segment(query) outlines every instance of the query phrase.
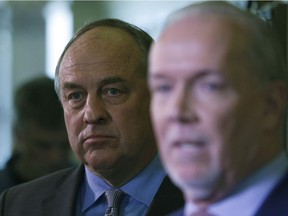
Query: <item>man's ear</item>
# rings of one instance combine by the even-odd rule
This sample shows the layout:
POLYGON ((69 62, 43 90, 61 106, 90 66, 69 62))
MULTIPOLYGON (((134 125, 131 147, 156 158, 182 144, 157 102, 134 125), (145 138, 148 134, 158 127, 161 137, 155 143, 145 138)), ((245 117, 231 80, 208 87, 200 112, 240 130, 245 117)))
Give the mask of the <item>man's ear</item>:
POLYGON ((284 122, 288 120, 284 119, 283 119, 285 115, 284 114, 287 110, 287 103, 288 97, 287 90, 287 86, 283 81, 277 80, 278 81, 273 81, 269 83, 265 93, 266 95, 266 108, 264 126, 266 131, 276 130, 280 130, 279 129, 284 122))

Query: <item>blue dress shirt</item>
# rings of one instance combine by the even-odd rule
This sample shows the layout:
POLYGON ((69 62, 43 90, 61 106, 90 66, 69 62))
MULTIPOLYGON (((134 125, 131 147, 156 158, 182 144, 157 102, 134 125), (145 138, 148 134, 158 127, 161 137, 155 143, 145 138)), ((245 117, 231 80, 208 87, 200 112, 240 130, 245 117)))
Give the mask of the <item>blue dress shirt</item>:
MULTIPOLYGON (((165 173, 162 166, 158 154, 149 164, 145 169, 132 179, 124 185, 120 187, 126 194, 121 204, 120 215, 131 216, 144 216, 148 209, 166 174, 165 173)), ((111 185, 107 184, 104 180, 94 174, 85 166, 85 179, 80 190, 80 195, 78 198, 76 216, 89 216, 104 215, 107 207, 107 203, 104 194, 105 191, 112 188, 111 185)))

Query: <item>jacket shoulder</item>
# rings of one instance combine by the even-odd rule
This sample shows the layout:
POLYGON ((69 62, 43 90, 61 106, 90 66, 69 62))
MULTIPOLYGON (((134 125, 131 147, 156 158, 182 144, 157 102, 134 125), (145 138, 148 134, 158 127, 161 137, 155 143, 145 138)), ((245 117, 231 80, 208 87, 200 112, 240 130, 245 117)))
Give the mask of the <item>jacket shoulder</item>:
POLYGON ((8 189, 6 193, 13 194, 17 194, 21 192, 29 193, 33 193, 34 194, 36 190, 38 194, 41 193, 41 191, 45 192, 50 190, 54 188, 57 188, 58 184, 60 184, 66 180, 74 172, 76 168, 74 166, 73 168, 69 168, 44 176, 31 181, 14 186, 8 189))
POLYGON ((176 210, 184 206, 184 199, 182 193, 172 182, 169 178, 170 177, 166 176, 163 181, 154 198, 151 205, 148 210, 146 216, 163 215, 167 215, 167 214, 176 210))
POLYGON ((82 166, 77 166, 79 167, 68 168, 40 178, 34 180, 26 183, 20 184, 6 190, 1 194, 0 199, 0 216, 21 215, 20 212, 27 212, 27 214, 21 214, 24 215, 39 215, 40 209, 42 205, 42 201, 59 192, 65 192, 69 193, 69 190, 75 189, 80 183, 82 179, 82 173, 84 172, 82 166))
POLYGON ((257 216, 268 216, 272 215, 283 216, 287 216, 288 214, 288 171, 285 176, 282 179, 271 192, 262 205, 258 211, 256 215, 257 216))

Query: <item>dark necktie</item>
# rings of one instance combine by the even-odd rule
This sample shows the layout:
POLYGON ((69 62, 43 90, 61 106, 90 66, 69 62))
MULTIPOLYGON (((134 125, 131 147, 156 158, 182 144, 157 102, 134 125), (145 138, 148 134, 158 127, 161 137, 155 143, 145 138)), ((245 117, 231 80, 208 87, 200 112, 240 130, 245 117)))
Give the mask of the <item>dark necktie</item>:
POLYGON ((108 207, 106 211, 105 216, 119 216, 120 205, 122 200, 123 199, 125 194, 122 190, 118 189, 113 189, 106 191, 105 194, 108 205, 108 207))

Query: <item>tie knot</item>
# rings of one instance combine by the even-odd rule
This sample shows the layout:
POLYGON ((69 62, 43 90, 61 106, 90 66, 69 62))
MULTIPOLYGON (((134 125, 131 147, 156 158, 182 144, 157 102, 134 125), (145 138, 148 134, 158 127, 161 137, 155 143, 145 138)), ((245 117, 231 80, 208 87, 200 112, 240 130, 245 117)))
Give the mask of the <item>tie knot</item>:
POLYGON ((105 192, 106 199, 108 204, 108 208, 106 214, 104 215, 118 215, 118 214, 120 207, 121 202, 125 195, 125 194, 122 190, 118 189, 110 189, 105 192))

